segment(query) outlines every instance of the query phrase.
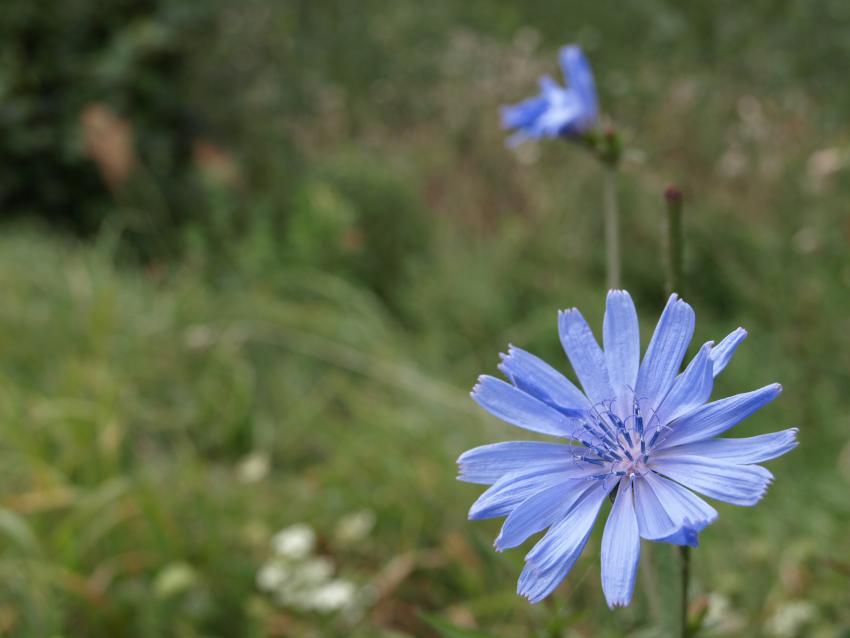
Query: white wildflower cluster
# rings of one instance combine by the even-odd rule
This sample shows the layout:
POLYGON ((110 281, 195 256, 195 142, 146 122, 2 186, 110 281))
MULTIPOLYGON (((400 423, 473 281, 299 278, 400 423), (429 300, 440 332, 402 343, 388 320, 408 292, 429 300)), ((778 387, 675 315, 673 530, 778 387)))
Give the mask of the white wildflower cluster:
POLYGON ((265 452, 259 451, 248 455, 241 461, 237 467, 237 477, 240 482, 247 483, 256 483, 262 481, 268 474, 271 468, 271 460, 269 454, 265 452))
POLYGON ((777 638, 792 638, 809 634, 802 631, 817 618, 817 607, 809 601, 790 601, 777 608, 771 617, 766 620, 764 628, 767 635, 777 638))
POLYGON ((720 593, 712 593, 707 596, 708 607, 701 626, 711 635, 738 636, 744 632, 747 620, 733 607, 732 602, 728 597, 720 593))
POLYGON ((352 545, 363 541, 371 532, 375 523, 375 513, 369 510, 360 510, 348 514, 339 520, 335 530, 335 538, 340 544, 347 545, 352 545))
MULTIPOLYGON (((298 523, 282 529, 271 538, 273 556, 263 564, 256 576, 257 588, 272 596, 279 605, 296 610, 326 614, 338 612, 356 618, 368 602, 368 590, 359 587, 352 581, 334 576, 335 566, 330 558, 315 554, 316 534, 308 524, 298 523)), ((357 531, 362 531, 362 523, 357 531)))

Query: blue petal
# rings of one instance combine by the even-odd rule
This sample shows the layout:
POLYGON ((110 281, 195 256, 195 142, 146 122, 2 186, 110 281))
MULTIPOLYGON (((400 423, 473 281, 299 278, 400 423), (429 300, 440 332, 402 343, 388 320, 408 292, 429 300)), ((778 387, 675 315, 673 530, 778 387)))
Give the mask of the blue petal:
POLYGON ((559 469, 555 466, 543 466, 506 474, 480 495, 470 508, 469 519, 474 520, 506 516, 525 500, 540 491, 552 485, 565 483, 571 479, 577 478, 583 470, 587 475, 588 470, 578 467, 568 470, 559 469))
POLYGON ((633 500, 633 491, 631 482, 624 478, 620 484, 620 488, 604 529, 601 548, 602 586, 609 607, 626 606, 631 602, 640 554, 640 538, 633 500))
POLYGON ((711 506, 683 487, 650 472, 637 479, 635 486, 635 507, 641 536, 649 540, 696 547, 698 543, 698 533, 717 518, 717 513, 711 506))
POLYGON ((660 405, 656 413, 657 418, 656 425, 665 425, 681 415, 691 411, 705 403, 710 397, 713 387, 713 364, 710 355, 712 345, 710 341, 702 347, 683 373, 677 377, 670 391, 660 405))
POLYGON ((574 429, 573 420, 519 389, 505 382, 490 376, 479 376, 479 382, 473 389, 471 396, 480 405, 490 413, 506 422, 531 431, 561 437, 569 436, 574 429))
POLYGON ((572 45, 563 47, 559 53, 559 60, 569 89, 576 94, 582 106, 582 115, 578 127, 583 131, 593 126, 598 116, 598 102, 593 74, 589 63, 579 47, 572 45))
POLYGON ((711 356, 714 366, 713 373, 715 377, 727 366, 738 346, 747 335, 747 331, 740 327, 731 333, 712 349, 711 356))
POLYGON ((588 486, 587 477, 573 479, 547 487, 531 496, 516 507, 506 519, 494 545, 499 552, 520 545, 530 536, 548 527, 565 516, 586 491, 588 486))
POLYGON ((547 103, 551 103, 551 99, 558 99, 559 95, 565 93, 565 89, 560 85, 549 75, 540 76, 539 82, 542 96, 547 100, 547 103))
POLYGON ((640 360, 640 339, 638 319, 634 304, 628 292, 612 290, 608 294, 603 327, 603 337, 604 351, 610 384, 617 399, 618 410, 620 418, 624 419, 630 415, 634 389, 637 377, 640 360))
POLYGON ((692 308, 673 293, 670 298, 660 318, 639 370, 636 391, 638 398, 645 402, 649 410, 655 411, 670 389, 679 370, 693 334, 695 318, 692 308))
POLYGON ((715 437, 731 428, 777 397, 781 393, 782 385, 772 384, 757 390, 718 400, 695 409, 681 416, 670 424, 670 430, 658 443, 658 448, 665 448, 715 437))
POLYGON ((797 427, 781 431, 752 437, 736 439, 712 439, 676 446, 659 451, 656 457, 665 458, 683 455, 700 456, 736 464, 756 464, 777 458, 798 446, 796 438, 798 431, 797 427))
POLYGON ((713 507, 684 487, 659 475, 652 473, 647 473, 643 478, 647 486, 651 488, 674 526, 679 528, 678 532, 655 540, 667 542, 674 544, 697 546, 698 542, 697 534, 717 519, 718 513, 713 507))
POLYGON ((459 479, 466 482, 484 484, 492 484, 506 474, 523 470, 546 469, 550 468, 554 471, 564 471, 574 468, 576 464, 572 447, 564 444, 529 441, 510 441, 476 447, 463 453, 458 460, 460 474, 459 479))
POLYGON ((605 356, 588 325, 579 311, 575 309, 559 312, 559 332, 562 345, 590 401, 595 405, 609 401, 614 397, 609 380, 605 356))
POLYGON ((685 486, 712 498, 737 505, 750 506, 758 502, 764 495, 773 477, 769 471, 757 465, 740 465, 693 456, 654 459, 653 467, 656 471, 685 486))
POLYGON ((550 137, 554 137, 563 134, 569 135, 581 133, 588 128, 588 116, 580 95, 573 89, 566 89, 560 86, 550 76, 544 76, 540 78, 541 94, 547 101, 547 107, 538 117, 532 126, 537 129, 538 134, 550 137))
POLYGON ((583 114, 581 105, 574 93, 565 90, 549 96, 549 104, 547 109, 538 119, 534 125, 542 136, 555 137, 561 135, 572 135, 580 133, 583 129, 581 123, 583 114))
POLYGON ((585 395, 563 375, 541 359, 521 349, 510 346, 507 355, 503 354, 499 368, 518 388, 549 405, 568 414, 576 416, 590 409, 591 405, 585 395))
POLYGON ((646 475, 637 480, 634 487, 636 516, 641 537, 656 541, 666 540, 679 532, 682 528, 682 521, 674 522, 656 493, 645 479, 646 475))
POLYGON ((661 542, 679 546, 686 546, 696 548, 699 546, 699 533, 701 529, 693 527, 688 522, 668 536, 653 540, 656 542, 661 542))
POLYGON ((550 77, 545 76, 540 79, 541 94, 514 105, 502 108, 502 123, 505 128, 521 129, 521 137, 512 136, 507 143, 514 145, 522 139, 581 134, 593 126, 598 116, 598 107, 593 76, 588 62, 577 47, 567 47, 560 52, 561 64, 570 84, 567 88, 562 87, 550 77))
POLYGON ((501 113, 502 117, 502 123, 504 128, 518 128, 522 129, 531 125, 545 112, 548 107, 548 102, 544 96, 536 96, 527 99, 515 105, 502 107, 501 113))
POLYGON ((567 575, 580 555, 590 535, 591 530, 607 491, 600 481, 589 487, 583 497, 562 521, 550 528, 546 535, 535 545, 526 557, 526 565, 520 576, 518 584, 518 594, 527 597, 532 604, 539 602, 551 593, 567 575))

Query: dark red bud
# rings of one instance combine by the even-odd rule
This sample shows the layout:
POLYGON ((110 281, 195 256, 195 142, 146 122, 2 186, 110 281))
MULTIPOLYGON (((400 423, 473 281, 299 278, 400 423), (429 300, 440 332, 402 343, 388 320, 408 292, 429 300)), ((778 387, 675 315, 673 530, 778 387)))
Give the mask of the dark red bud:
POLYGON ((671 203, 677 202, 675 203, 681 202, 683 195, 680 189, 673 185, 668 185, 665 190, 664 195, 666 200, 671 203))

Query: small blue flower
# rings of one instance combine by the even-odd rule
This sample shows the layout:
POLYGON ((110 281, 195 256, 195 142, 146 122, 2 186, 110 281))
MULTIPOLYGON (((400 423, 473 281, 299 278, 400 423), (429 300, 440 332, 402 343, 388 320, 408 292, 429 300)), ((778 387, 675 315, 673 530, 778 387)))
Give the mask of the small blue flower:
POLYGON ((555 137, 561 136, 574 137, 583 134, 594 126, 598 117, 598 107, 594 79, 589 63, 579 47, 574 45, 562 47, 559 54, 560 63, 566 80, 566 89, 548 76, 541 77, 541 95, 526 100, 514 106, 502 107, 503 127, 518 130, 508 141, 511 146, 530 138, 555 137))
POLYGON ((740 327, 715 346, 712 341, 703 345, 682 373, 680 369, 693 334, 695 317, 692 307, 674 295, 669 298, 641 363, 638 318, 632 299, 625 290, 608 293, 601 348, 577 308, 559 313, 559 338, 584 391, 539 358, 512 346, 498 367, 512 383, 483 375, 471 394, 474 400, 501 420, 531 431, 564 439, 561 443, 529 441, 502 442, 469 450, 459 458, 460 481, 491 485, 470 508, 470 519, 507 517, 494 544, 498 551, 519 546, 533 534, 549 529, 525 557, 527 563, 518 581, 518 593, 535 603, 549 595, 564 579, 582 552, 607 494, 614 499, 602 536, 602 585, 609 607, 626 606, 631 600, 640 552, 640 538, 697 547, 699 533, 717 518, 717 511, 693 492, 730 504, 752 506, 762 498, 773 476, 757 464, 777 457, 796 447, 797 428, 748 438, 716 438, 777 397, 782 387, 775 383, 753 391, 709 402, 715 377, 724 369, 747 332, 740 327))

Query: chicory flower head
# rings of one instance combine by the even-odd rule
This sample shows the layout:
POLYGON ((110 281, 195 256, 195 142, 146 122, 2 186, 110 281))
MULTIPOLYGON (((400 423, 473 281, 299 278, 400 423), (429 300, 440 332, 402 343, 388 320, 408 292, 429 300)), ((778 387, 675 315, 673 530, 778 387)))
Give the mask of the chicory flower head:
POLYGON ((594 79, 589 63, 580 48, 574 45, 562 47, 558 55, 567 86, 562 87, 548 75, 540 78, 541 94, 515 105, 502 108, 503 127, 518 130, 509 140, 509 144, 514 145, 530 138, 555 137, 576 137, 590 130, 596 123, 598 116, 598 107, 594 79))
POLYGON ((715 377, 724 369, 747 332, 740 327, 716 345, 706 342, 683 371, 679 371, 693 334, 695 317, 692 307, 672 294, 641 362, 638 320, 632 299, 625 290, 608 293, 601 348, 578 309, 559 313, 559 337, 584 392, 537 356, 511 346, 499 367, 511 383, 483 375, 471 394, 475 401, 500 419, 528 430, 566 440, 559 443, 528 441, 503 442, 472 449, 458 459, 461 481, 491 485, 470 508, 470 519, 507 517, 495 544, 498 551, 519 546, 534 533, 549 529, 528 554, 517 592, 535 603, 549 595, 569 573, 588 540, 593 525, 608 494, 614 500, 602 536, 602 586, 609 606, 626 606, 631 600, 640 552, 640 538, 697 547, 699 533, 717 518, 717 511, 693 492, 730 504, 752 506, 762 498, 773 476, 757 464, 777 457, 796 447, 796 428, 748 438, 716 438, 774 399, 782 389, 776 384, 708 403, 715 377))

